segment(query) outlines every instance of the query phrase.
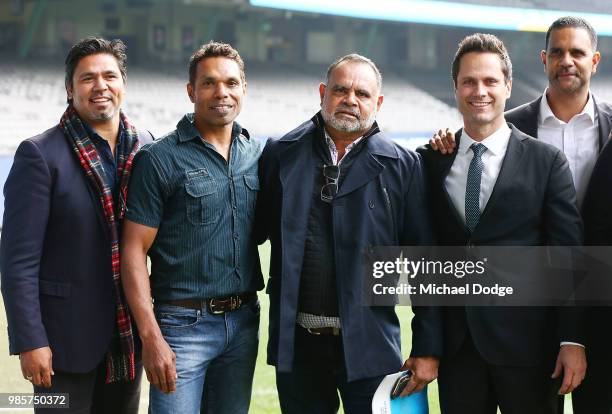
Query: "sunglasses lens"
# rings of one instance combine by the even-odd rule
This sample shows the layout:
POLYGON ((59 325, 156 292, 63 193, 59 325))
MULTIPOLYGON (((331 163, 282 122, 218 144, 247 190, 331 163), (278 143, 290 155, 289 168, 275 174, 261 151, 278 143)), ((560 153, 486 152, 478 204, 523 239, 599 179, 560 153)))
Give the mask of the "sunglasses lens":
POLYGON ((338 185, 339 173, 340 171, 338 166, 323 166, 323 174, 325 179, 325 183, 321 189, 321 197, 322 201, 330 203, 336 195, 338 191, 338 185))

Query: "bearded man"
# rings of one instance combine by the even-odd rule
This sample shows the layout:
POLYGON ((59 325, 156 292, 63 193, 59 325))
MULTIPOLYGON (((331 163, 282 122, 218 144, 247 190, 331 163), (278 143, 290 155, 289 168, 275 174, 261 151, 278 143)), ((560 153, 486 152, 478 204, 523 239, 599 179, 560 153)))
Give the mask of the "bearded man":
MULTIPOLYGON (((368 307, 361 302, 363 281, 360 255, 367 247, 430 244, 431 236, 425 201, 421 162, 418 155, 397 145, 383 136, 374 119, 383 101, 380 72, 371 60, 360 55, 352 54, 340 58, 328 68, 326 84, 320 84, 321 111, 281 139, 268 142, 260 159, 259 175, 261 188, 258 200, 256 226, 262 226, 261 241, 268 238, 271 243, 270 276, 267 287, 270 300, 268 363, 276 366, 277 386, 282 413, 331 413, 338 411, 340 391, 345 414, 370 413, 372 397, 384 375, 400 370, 402 364, 399 323, 393 307, 368 307)), ((411 389, 421 388, 438 374, 432 369, 412 384, 411 389)), ((437 337, 424 326, 412 326, 415 338, 437 337)), ((413 355, 425 356, 417 340, 413 345, 413 355)))

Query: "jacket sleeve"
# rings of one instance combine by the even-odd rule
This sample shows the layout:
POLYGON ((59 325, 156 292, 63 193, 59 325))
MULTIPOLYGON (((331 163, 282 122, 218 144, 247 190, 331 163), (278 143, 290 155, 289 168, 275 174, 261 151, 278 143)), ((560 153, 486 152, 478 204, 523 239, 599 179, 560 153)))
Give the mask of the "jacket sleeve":
MULTIPOLYGON (((408 190, 405 194, 406 215, 405 220, 406 226, 403 237, 402 244, 418 246, 429 246, 434 245, 433 229, 428 206, 428 186, 424 161, 420 154, 416 154, 412 170, 408 190)), ((443 332, 442 325, 442 309, 434 306, 413 306, 412 333, 412 347, 410 357, 432 356, 437 357, 442 357, 443 332)))
MULTIPOLYGON (((568 162, 562 152, 558 151, 553 163, 550 173, 545 202, 545 224, 546 244, 551 245, 580 246, 583 241, 583 233, 582 222, 576 201, 576 194, 568 162)), ((585 314, 585 309, 581 307, 563 306, 558 311, 558 340, 585 344, 584 322, 585 314)))
POLYGON ((555 245, 578 246, 583 244, 583 229, 581 216, 577 206, 576 197, 576 193, 568 163, 566 158, 561 151, 557 151, 554 161, 550 170, 550 174, 546 192, 544 216, 544 233, 546 236, 546 241, 548 245, 555 245))
POLYGON ((603 246, 612 245, 612 214, 610 214, 610 207, 612 204, 612 193, 610 190, 610 183, 612 183, 612 142, 610 142, 611 136, 601 152, 591 177, 588 190, 585 198, 583 207, 585 230, 585 243, 588 245, 599 245, 603 246))
POLYGON ((260 191, 257 198, 255 220, 255 239, 258 244, 264 243, 270 236, 270 222, 269 217, 271 210, 271 198, 273 190, 271 180, 272 148, 274 142, 272 138, 267 141, 259 160, 258 170, 260 185, 260 191))
POLYGON ((11 354, 18 354, 25 351, 49 345, 45 329, 42 322, 39 295, 39 280, 40 266, 51 202, 52 178, 47 164, 35 142, 25 140, 17 149, 12 167, 4 187, 5 206, 0 251, 1 288, 7 317, 9 336, 9 349, 11 354))

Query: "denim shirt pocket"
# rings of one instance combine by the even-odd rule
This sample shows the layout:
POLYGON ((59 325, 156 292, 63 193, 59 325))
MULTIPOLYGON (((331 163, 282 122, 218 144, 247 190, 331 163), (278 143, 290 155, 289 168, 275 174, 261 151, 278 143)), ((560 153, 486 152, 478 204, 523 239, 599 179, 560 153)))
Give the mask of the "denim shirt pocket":
POLYGON ((256 175, 244 175, 245 186, 246 206, 248 210, 248 217, 254 216, 255 209, 257 197, 257 195, 260 189, 259 177, 256 175))
POLYGON ((218 187, 215 179, 206 173, 195 175, 188 173, 188 180, 185 185, 186 197, 186 203, 187 217, 190 223, 196 225, 204 225, 211 224, 217 221, 220 212, 218 187))

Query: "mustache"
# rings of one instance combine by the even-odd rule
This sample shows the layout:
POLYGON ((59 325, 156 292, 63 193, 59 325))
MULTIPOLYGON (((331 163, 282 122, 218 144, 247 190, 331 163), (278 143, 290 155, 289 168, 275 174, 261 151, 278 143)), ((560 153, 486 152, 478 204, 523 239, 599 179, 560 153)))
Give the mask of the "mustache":
POLYGON ((340 105, 335 109, 334 114, 337 114, 341 112, 346 113, 348 113, 354 116, 358 119, 361 119, 361 115, 359 110, 358 109, 354 109, 350 107, 344 105, 340 105))
POLYGON ((91 95, 90 99, 103 98, 105 98, 112 99, 112 95, 102 94, 104 93, 97 93, 99 94, 95 94, 91 95))
POLYGON ((578 75, 578 71, 574 70, 560 70, 556 72, 556 76, 573 75, 575 76, 578 75))

